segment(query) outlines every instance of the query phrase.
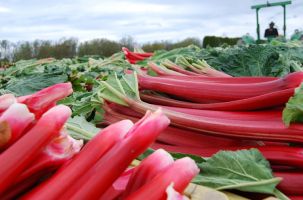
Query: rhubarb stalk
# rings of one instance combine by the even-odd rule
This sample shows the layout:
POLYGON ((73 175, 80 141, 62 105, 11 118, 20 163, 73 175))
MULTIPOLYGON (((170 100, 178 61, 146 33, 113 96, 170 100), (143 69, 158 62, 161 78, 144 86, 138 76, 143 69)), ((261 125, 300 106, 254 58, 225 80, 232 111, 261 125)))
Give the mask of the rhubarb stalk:
POLYGON ((53 138, 59 134, 59 132, 71 114, 69 107, 63 105, 59 105, 51 109, 44 114, 34 127, 30 130, 21 138, 0 155, 0 175, 1 179, 0 186, 0 195, 4 194, 3 193, 20 175, 39 154, 53 138))
POLYGON ((65 192, 86 172, 110 149, 119 141, 125 136, 128 131, 132 128, 133 124, 130 120, 123 120, 107 127, 99 132, 96 136, 87 143, 81 151, 79 155, 74 158, 70 163, 62 168, 47 181, 40 185, 28 194, 26 196, 24 199, 29 199, 33 200, 37 199, 45 199, 54 200, 58 198, 65 192))
POLYGON ((169 122, 168 118, 164 116, 160 109, 154 113, 147 112, 147 114, 141 120, 137 122, 127 135, 125 139, 118 143, 99 160, 81 179, 77 184, 81 186, 79 189, 71 188, 63 199, 70 198, 75 199, 95 199, 100 197, 112 184, 129 165, 132 161, 134 159, 146 150, 148 147, 164 129, 168 126, 169 122), (67 196, 71 194, 72 197, 67 196))
POLYGON ((162 199, 166 199, 166 195, 165 191, 170 184, 173 183, 175 190, 181 193, 195 176, 200 172, 196 164, 192 159, 186 157, 176 161, 169 167, 161 172, 154 178, 149 182, 144 185, 135 192, 126 198, 126 200, 141 200, 147 197, 150 199, 155 199, 159 200, 162 199))

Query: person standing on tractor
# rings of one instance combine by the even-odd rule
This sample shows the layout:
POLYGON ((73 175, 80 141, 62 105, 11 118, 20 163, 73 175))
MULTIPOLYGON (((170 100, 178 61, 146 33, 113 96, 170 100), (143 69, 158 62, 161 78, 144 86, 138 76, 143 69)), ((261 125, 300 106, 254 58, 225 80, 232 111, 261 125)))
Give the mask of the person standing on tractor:
POLYGON ((278 35, 278 30, 275 28, 274 27, 275 23, 274 25, 274 22, 271 22, 269 25, 269 29, 268 27, 265 31, 264 37, 265 37, 269 40, 274 39, 272 38, 278 37, 279 33, 278 35))

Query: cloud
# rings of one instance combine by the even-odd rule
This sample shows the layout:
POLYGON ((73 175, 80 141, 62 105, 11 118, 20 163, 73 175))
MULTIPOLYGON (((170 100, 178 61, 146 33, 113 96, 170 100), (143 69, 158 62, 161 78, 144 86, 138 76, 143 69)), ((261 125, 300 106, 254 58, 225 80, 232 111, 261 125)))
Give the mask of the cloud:
MULTIPOLYGON (((57 0, 49 1, 29 0, 25 1, 17 0, 10 1, 3 1, 0 6, 0 34, 3 39, 7 39, 15 41, 22 40, 47 39, 58 39, 62 37, 77 37, 80 41, 104 37, 117 40, 122 37, 127 35, 131 35, 139 42, 144 42, 158 40, 171 40, 175 41, 189 37, 196 37, 201 38, 207 35, 216 35, 220 36, 225 35, 234 37, 243 35, 248 32, 254 36, 256 27, 255 16, 255 11, 249 7, 254 4, 264 3, 264 0, 249 0, 245 1, 239 0, 228 1, 216 0, 209 1, 191 0, 186 1, 176 0, 119 0, 115 1, 95 0, 57 0)), ((303 16, 301 11, 303 2, 300 0, 293 0, 293 4, 287 8, 287 30, 289 35, 302 24, 300 20, 303 16)), ((271 20, 275 21, 282 34, 282 9, 278 7, 276 8, 268 8, 260 10, 261 33, 266 28, 271 20)))
POLYGON ((0 14, 3 13, 9 13, 11 10, 7 7, 0 6, 0 14))

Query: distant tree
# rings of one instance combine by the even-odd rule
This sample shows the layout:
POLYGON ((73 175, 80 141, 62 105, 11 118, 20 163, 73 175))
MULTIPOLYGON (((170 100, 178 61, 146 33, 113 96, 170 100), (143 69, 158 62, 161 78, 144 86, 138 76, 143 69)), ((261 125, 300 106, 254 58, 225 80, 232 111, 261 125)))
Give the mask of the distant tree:
MULTIPOLYGON (((15 44, 10 42, 6 40, 0 40, 0 60, 6 59, 10 61, 15 60, 13 61, 24 59, 38 58, 39 59, 43 58, 52 57, 59 59, 66 58, 70 58, 76 56, 93 55, 97 55, 101 56, 106 57, 110 56, 115 53, 121 51, 121 47, 126 47, 132 50, 137 45, 133 37, 129 36, 125 36, 119 40, 119 42, 103 38, 86 41, 79 43, 76 38, 62 38, 58 41, 44 40, 36 40, 32 42, 26 41, 15 44)), ((143 44, 142 48, 144 51, 151 52, 158 50, 170 50, 176 48, 185 47, 192 44, 201 47, 201 40, 197 38, 187 38, 177 42, 172 42, 168 40, 151 42, 143 44)))
POLYGON ((25 59, 32 59, 33 57, 33 48, 30 42, 26 41, 28 42, 19 42, 16 46, 16 47, 13 52, 13 60, 15 61, 25 59))
POLYGON ((7 40, 1 40, 0 43, 0 59, 3 60, 8 61, 12 59, 12 53, 14 46, 14 44, 7 40))
POLYGON ((123 48, 124 47, 125 47, 131 50, 133 50, 135 45, 136 45, 134 38, 130 36, 126 36, 122 38, 121 38, 119 42, 123 48))
POLYGON ((54 48, 51 41, 49 40, 35 40, 32 45, 33 45, 33 53, 36 58, 41 59, 41 58, 56 57, 53 54, 54 48))
POLYGON ((177 48, 186 47, 190 45, 195 45, 199 47, 202 47, 202 43, 200 39, 196 38, 187 38, 185 39, 180 41, 173 44, 171 48, 172 49, 177 48))
POLYGON ((166 44, 163 42, 154 42, 152 43, 147 43, 142 45, 142 49, 147 52, 152 52, 158 50, 162 50, 166 49, 166 44))
POLYGON ((102 38, 103 39, 96 39, 80 43, 78 50, 78 54, 79 56, 90 55, 98 55, 107 57, 110 56, 115 53, 120 51, 121 49, 121 45, 117 42, 110 40, 102 38))
POLYGON ((67 39, 63 38, 53 46, 53 56, 58 59, 66 58, 70 58, 75 56, 77 52, 77 48, 78 40, 75 38, 71 38, 67 39))

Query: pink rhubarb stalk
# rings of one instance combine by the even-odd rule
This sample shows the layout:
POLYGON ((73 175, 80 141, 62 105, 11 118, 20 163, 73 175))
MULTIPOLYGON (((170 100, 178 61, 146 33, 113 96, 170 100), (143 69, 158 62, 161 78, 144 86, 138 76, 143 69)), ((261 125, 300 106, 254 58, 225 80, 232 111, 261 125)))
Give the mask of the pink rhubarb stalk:
POLYGON ((67 165, 62 168, 47 181, 40 185, 34 190, 27 195, 25 199, 37 200, 42 199, 54 200, 58 198, 72 186, 82 176, 108 151, 119 141, 122 140, 129 130, 132 128, 133 124, 130 120, 123 120, 107 127, 99 132, 95 137, 88 142, 77 156, 67 165))
POLYGON ((56 102, 70 95, 73 91, 71 83, 59 83, 52 86, 43 89, 31 95, 23 96, 22 97, 18 97, 18 102, 26 104, 31 112, 35 114, 37 120, 38 119, 40 118, 42 114, 52 107, 55 106, 56 102))
MULTIPOLYGON (((200 133, 192 130, 188 130, 171 126, 169 126, 157 137, 157 141, 162 142, 167 144, 176 145, 205 148, 213 147, 234 146, 253 145, 257 145, 257 142, 252 141, 238 140, 227 138, 218 137, 206 135, 200 133)), ((105 111, 104 119, 103 123, 111 124, 121 120, 128 119, 133 120, 131 121, 136 122, 141 118, 141 113, 137 113, 134 111, 128 108, 116 105, 111 104, 111 109, 105 105, 103 108, 106 112, 105 111)))
POLYGON ((0 186, 0 195, 2 195, 6 189, 10 186, 35 159, 42 151, 52 139, 58 135, 60 131, 64 124, 71 115, 71 111, 68 106, 60 105, 51 109, 44 114, 34 127, 30 130, 21 138, 0 155, 0 175, 1 179, 0 186))
POLYGON ((5 148, 9 146, 18 140, 24 133, 24 132, 29 125, 34 121, 34 116, 28 109, 26 105, 18 103, 13 103, 0 117, 0 122, 6 121, 8 124, 10 128, 10 138, 6 144, 3 144, 2 148, 5 148))
POLYGON ((152 148, 157 149, 164 149, 170 152, 177 152, 187 154, 191 154, 200 156, 205 157, 210 157, 216 153, 221 150, 229 150, 234 151, 244 149, 257 148, 271 164, 287 166, 291 166, 299 168, 303 168, 303 148, 298 147, 280 146, 224 146, 220 146, 209 148, 201 148, 185 146, 175 146, 157 143, 152 144, 152 148))
POLYGON ((150 155, 141 162, 139 166, 136 167, 131 177, 123 194, 123 197, 126 197, 131 194, 150 181, 158 174, 162 171, 164 170, 171 165, 174 161, 170 154, 166 152, 166 151, 162 149, 157 149, 154 153, 150 155))
POLYGON ((168 75, 163 77, 161 76, 157 78, 159 78, 176 80, 182 81, 193 82, 210 82, 215 83, 234 84, 244 84, 259 83, 277 80, 280 78, 274 77, 229 77, 207 77, 202 75, 194 76, 184 76, 172 75, 168 75))
POLYGON ((95 199, 100 197, 125 170, 133 160, 142 153, 154 142, 156 138, 169 124, 169 119, 165 116, 163 114, 161 110, 157 110, 155 113, 147 112, 145 116, 139 121, 135 124, 133 128, 130 130, 125 139, 118 143, 97 162, 78 182, 76 186, 79 185, 82 187, 76 189, 72 187, 68 192, 68 195, 62 198, 63 199, 69 198, 71 194, 72 195, 71 199, 95 199))
POLYGON ((282 179, 282 180, 277 187, 277 188, 285 194, 288 195, 303 195, 302 184, 303 186, 303 173, 301 172, 276 172, 273 174, 277 177, 281 177, 282 179))
POLYGON ((134 171, 134 168, 129 168, 131 169, 128 169, 124 172, 121 175, 112 185, 99 199, 100 200, 112 200, 119 199, 119 198, 125 190, 130 178, 134 171))
POLYGON ((189 198, 183 195, 178 192, 173 188, 173 184, 170 184, 166 190, 167 196, 167 200, 189 200, 189 198))
POLYGON ((55 170, 66 163, 77 154, 79 153, 83 145, 83 141, 81 140, 76 140, 69 136, 66 132, 67 131, 61 131, 61 134, 50 142, 43 151, 35 160, 32 165, 21 174, 18 178, 16 182, 21 182, 30 177, 36 174, 38 174, 44 171, 55 170))
POLYGON ((158 105, 162 105, 178 107, 197 109, 213 110, 232 111, 241 111, 258 110, 266 108, 271 108, 279 106, 284 106, 285 104, 294 93, 294 89, 292 88, 290 89, 282 90, 258 96, 248 98, 244 99, 231 101, 227 102, 209 103, 204 104, 202 103, 196 103, 186 102, 168 98, 162 96, 149 94, 139 94, 143 101, 154 104, 158 105))
POLYGON ((128 200, 141 200, 147 197, 150 199, 157 200, 167 199, 166 190, 169 185, 173 183, 176 191, 182 193, 183 191, 191 181, 199 172, 199 170, 196 164, 192 159, 186 157, 176 161, 169 167, 165 170, 160 173, 149 182, 144 185, 135 192, 126 198, 128 200))
POLYGON ((141 89, 145 89, 157 91, 177 96, 196 102, 205 103, 211 100, 222 101, 228 101, 244 99, 248 98, 262 95, 283 90, 288 89, 294 88, 299 86, 303 80, 303 72, 295 72, 277 80, 264 82, 261 83, 243 84, 205 83, 201 82, 193 82, 176 80, 160 78, 157 77, 139 76, 139 85, 141 89))
POLYGON ((0 98, 0 114, 7 109, 8 109, 8 107, 14 103, 18 102, 17 101, 14 95, 10 94, 3 94, 5 95, 1 95, 0 98))
POLYGON ((5 197, 8 197, 5 199, 14 199, 17 194, 27 191, 30 187, 34 185, 37 180, 42 179, 48 174, 53 172, 66 163, 79 152, 83 144, 83 141, 74 139, 69 136, 65 131, 62 131, 60 135, 52 140, 46 147, 42 153, 33 161, 29 168, 24 171, 17 179, 14 183, 9 189, 6 193, 5 197))

